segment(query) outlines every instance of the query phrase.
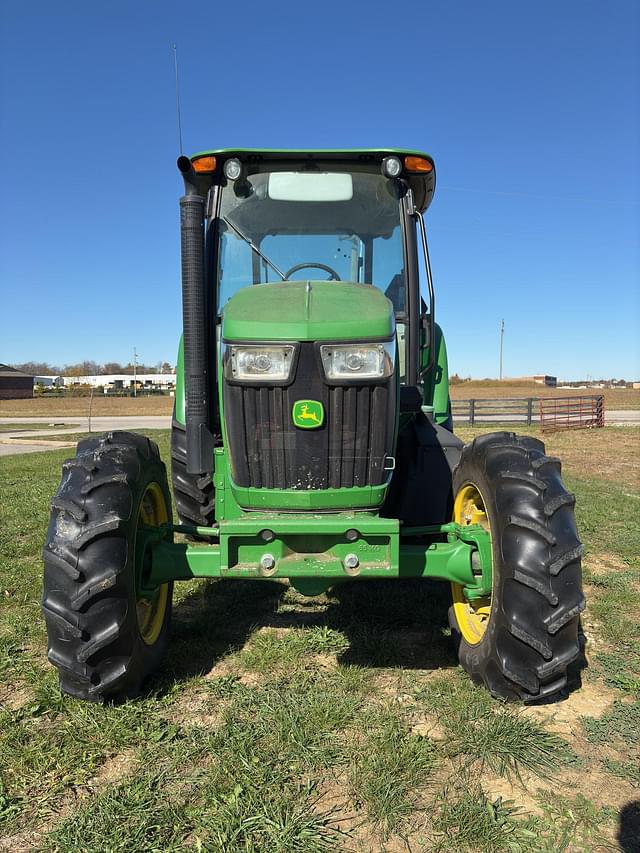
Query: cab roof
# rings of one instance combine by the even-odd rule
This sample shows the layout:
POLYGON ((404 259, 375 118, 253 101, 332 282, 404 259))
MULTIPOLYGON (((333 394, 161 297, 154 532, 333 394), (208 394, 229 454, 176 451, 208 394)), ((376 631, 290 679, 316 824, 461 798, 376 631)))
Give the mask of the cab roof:
POLYGON ((228 148, 200 151, 190 157, 191 161, 206 156, 214 156, 220 160, 221 167, 227 159, 235 158, 254 164, 275 162, 288 163, 299 161, 316 161, 320 163, 335 163, 369 165, 381 164, 385 157, 395 155, 404 163, 404 157, 417 157, 428 161, 432 167, 430 171, 417 173, 403 170, 403 177, 408 180, 413 190, 415 202, 418 209, 424 212, 431 203, 435 189, 435 164, 431 156, 419 150, 398 148, 360 149, 274 149, 252 148, 228 148))

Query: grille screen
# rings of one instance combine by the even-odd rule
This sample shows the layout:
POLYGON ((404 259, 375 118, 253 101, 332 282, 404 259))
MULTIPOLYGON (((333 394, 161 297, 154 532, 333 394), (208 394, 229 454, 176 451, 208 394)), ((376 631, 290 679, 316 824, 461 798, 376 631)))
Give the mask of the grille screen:
POLYGON ((322 489, 383 484, 386 480, 385 458, 392 454, 396 410, 394 377, 380 384, 331 386, 326 384, 318 353, 312 343, 303 343, 293 383, 287 387, 231 384, 224 382, 224 406, 233 481, 239 486, 273 489, 322 489), (292 423, 292 406, 301 398, 321 401, 326 412, 323 425, 316 429, 299 429, 292 423))

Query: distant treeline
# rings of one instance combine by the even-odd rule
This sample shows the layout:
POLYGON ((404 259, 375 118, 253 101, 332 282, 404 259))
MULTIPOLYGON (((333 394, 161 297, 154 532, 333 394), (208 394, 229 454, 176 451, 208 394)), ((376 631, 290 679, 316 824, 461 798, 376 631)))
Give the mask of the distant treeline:
MULTIPOLYGON (((76 364, 66 364, 62 366, 47 363, 35 362, 16 363, 11 366, 32 375, 47 376, 83 376, 120 374, 134 375, 134 363, 123 364, 116 362, 109 362, 102 364, 92 361, 84 361, 76 364)), ((136 374, 153 373, 170 373, 174 368, 166 361, 150 365, 138 363, 135 369, 136 374)))

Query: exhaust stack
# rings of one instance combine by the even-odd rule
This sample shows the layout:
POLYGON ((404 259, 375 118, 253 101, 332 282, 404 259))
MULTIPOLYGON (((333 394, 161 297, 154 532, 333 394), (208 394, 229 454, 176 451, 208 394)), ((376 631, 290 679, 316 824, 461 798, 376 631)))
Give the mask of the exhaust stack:
POLYGON ((204 231, 205 197, 200 194, 197 177, 189 158, 182 156, 176 162, 185 182, 185 194, 180 200, 181 261, 183 313, 184 379, 185 383, 187 472, 192 474, 209 473, 213 470, 213 451, 214 443, 210 428, 209 371, 212 363, 209 357, 205 286, 204 231))

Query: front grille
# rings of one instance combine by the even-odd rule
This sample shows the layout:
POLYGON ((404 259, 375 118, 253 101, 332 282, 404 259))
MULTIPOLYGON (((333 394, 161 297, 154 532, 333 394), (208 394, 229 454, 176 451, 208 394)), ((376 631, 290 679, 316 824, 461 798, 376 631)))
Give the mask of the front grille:
POLYGON ((232 384, 225 381, 223 393, 232 478, 238 486, 272 489, 318 489, 378 485, 386 482, 385 460, 393 451, 396 406, 394 378, 372 385, 327 385, 318 352, 313 343, 303 343, 301 347, 294 382, 287 387, 232 384), (293 404, 300 399, 320 400, 325 408, 325 421, 321 428, 305 430, 294 426, 291 415, 293 404))

